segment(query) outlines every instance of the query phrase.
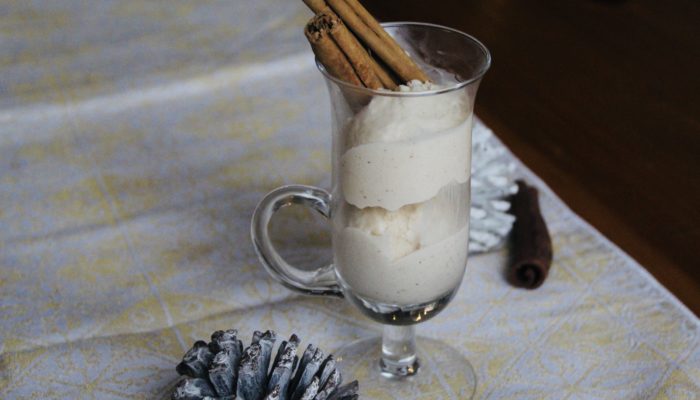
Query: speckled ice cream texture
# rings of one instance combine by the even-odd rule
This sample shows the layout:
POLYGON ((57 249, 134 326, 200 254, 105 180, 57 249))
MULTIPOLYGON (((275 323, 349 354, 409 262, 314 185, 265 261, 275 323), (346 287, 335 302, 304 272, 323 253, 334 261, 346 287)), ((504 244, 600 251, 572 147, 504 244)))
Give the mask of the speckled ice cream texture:
MULTIPOLYGON (((339 175, 341 194, 345 202, 336 226, 336 250, 339 272, 344 280, 359 295, 378 302, 403 306, 433 301, 445 295, 459 284, 466 263, 468 234, 469 189, 472 112, 467 93, 461 89, 433 95, 403 97, 377 96, 348 123, 344 136, 344 151, 340 158, 339 175)), ((400 89, 406 91, 440 90, 440 86, 414 81, 400 89)))

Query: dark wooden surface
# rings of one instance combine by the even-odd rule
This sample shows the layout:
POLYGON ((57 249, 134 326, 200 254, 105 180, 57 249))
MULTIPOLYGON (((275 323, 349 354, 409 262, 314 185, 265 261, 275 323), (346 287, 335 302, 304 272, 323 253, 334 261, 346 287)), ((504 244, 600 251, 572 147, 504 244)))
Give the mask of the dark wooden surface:
POLYGON ((495 63, 482 84, 477 101, 477 113, 520 158, 552 187, 570 207, 638 261, 698 315, 700 311, 700 258, 694 253, 700 250, 700 27, 700 0, 643 0, 633 1, 555 0, 532 2, 516 0, 365 0, 366 7, 382 21, 397 20, 427 21, 453 27, 477 36, 491 51, 495 63))

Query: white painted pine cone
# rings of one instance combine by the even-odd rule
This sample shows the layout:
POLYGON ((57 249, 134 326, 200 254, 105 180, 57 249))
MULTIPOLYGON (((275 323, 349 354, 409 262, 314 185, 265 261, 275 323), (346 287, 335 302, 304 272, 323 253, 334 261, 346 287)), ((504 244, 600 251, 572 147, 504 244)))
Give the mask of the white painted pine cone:
POLYGON ((513 174, 515 166, 506 156, 506 149, 502 146, 498 145, 492 131, 483 124, 475 124, 472 136, 472 152, 471 200, 469 248, 471 254, 490 251, 501 246, 512 227, 515 218, 506 211, 511 207, 507 197, 517 192, 517 186, 514 181, 513 174))

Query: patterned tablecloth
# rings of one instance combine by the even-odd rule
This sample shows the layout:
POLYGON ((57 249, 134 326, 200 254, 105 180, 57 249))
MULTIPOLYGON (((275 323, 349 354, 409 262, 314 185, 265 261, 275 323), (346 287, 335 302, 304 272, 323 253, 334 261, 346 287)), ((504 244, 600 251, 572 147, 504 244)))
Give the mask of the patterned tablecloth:
MULTIPOLYGON (((379 333, 379 328, 343 302, 296 296, 272 281, 258 264, 248 236, 249 219, 256 202, 272 187, 291 182, 329 186, 329 106, 324 86, 300 29, 310 15, 299 1, 277 0, 243 1, 41 0, 1 2, 0 18, 0 398, 118 398, 167 398, 177 378, 173 367, 192 342, 219 328, 236 327, 244 332, 266 327, 285 334, 297 331, 302 338, 332 350, 354 339, 379 333)), ((459 295, 442 315, 418 327, 420 335, 447 340, 473 361, 478 374, 477 399, 683 399, 700 397, 700 322, 641 267, 574 214, 533 174, 519 163, 517 173, 540 187, 542 206, 553 237, 555 257, 551 278, 536 292, 512 288, 503 279, 506 250, 472 257, 459 295)), ((296 262, 318 263, 328 259, 328 231, 319 219, 303 222, 309 215, 291 212, 274 222, 284 254, 296 262)))

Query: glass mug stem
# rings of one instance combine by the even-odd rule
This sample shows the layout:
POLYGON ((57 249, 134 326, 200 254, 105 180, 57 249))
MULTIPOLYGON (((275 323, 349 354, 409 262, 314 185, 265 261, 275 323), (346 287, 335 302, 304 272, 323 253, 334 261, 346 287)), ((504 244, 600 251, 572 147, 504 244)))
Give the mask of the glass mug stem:
POLYGON ((405 377, 413 375, 418 372, 419 364, 416 354, 416 350, 415 329, 414 325, 402 326, 384 325, 382 340, 382 353, 380 361, 380 368, 383 375, 388 378, 405 377))

